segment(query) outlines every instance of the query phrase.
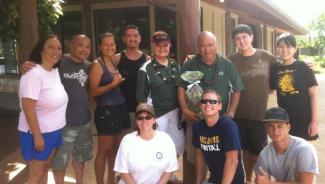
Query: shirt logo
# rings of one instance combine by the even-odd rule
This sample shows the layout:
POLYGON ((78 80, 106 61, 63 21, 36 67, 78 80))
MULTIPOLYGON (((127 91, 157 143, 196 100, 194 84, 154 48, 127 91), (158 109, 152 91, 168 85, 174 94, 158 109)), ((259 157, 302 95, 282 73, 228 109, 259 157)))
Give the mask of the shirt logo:
POLYGON ((77 72, 73 73, 69 74, 70 73, 64 73, 63 76, 64 78, 69 79, 77 79, 82 87, 83 86, 84 86, 86 81, 87 81, 88 76, 83 69, 80 69, 79 72, 75 73, 77 72))
POLYGON ((219 142, 220 144, 220 137, 218 136, 214 136, 210 137, 200 136, 200 145, 202 150, 205 151, 220 151, 219 142))
POLYGON ((293 94, 297 94, 300 92, 295 88, 294 81, 294 76, 293 76, 295 71, 293 70, 286 70, 279 72, 279 82, 278 80, 280 92, 285 95, 287 93, 293 95, 293 94))
POLYGON ((163 154, 161 152, 157 152, 156 154, 156 158, 160 160, 163 158, 163 154))

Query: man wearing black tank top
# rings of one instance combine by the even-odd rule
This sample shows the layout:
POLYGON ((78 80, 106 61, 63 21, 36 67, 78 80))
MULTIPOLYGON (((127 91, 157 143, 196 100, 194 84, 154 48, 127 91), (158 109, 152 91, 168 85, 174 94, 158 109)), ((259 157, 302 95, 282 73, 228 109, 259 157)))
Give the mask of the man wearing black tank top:
MULTIPOLYGON (((117 67, 123 78, 125 78, 124 82, 121 84, 120 88, 125 97, 129 113, 134 114, 137 103, 135 96, 137 77, 138 70, 145 61, 150 60, 150 56, 147 55, 140 50, 139 49, 139 45, 141 41, 141 37, 139 27, 132 25, 126 25, 123 36, 123 41, 125 44, 125 50, 113 56, 112 59, 117 65, 117 67)), ((131 115, 131 119, 134 119, 133 115, 131 115)), ((134 127, 133 122, 132 123, 132 127, 134 127)))

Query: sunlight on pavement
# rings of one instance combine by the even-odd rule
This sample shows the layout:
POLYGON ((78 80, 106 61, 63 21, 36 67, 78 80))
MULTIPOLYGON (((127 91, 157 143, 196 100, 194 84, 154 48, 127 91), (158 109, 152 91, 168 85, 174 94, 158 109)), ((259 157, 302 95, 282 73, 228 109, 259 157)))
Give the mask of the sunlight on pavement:
MULTIPOLYGON (((54 172, 50 171, 48 173, 48 184, 55 184, 54 175, 53 177, 53 173, 54 172)), ((76 183, 76 180, 73 178, 65 176, 64 181, 66 183, 76 183)))
POLYGON ((316 78, 318 82, 323 81, 325 80, 325 75, 318 74, 317 73, 316 78))
POLYGON ((26 166, 26 164, 18 163, 8 163, 9 168, 10 167, 13 167, 14 168, 13 171, 6 171, 5 174, 8 174, 8 180, 10 181, 18 175, 26 166))

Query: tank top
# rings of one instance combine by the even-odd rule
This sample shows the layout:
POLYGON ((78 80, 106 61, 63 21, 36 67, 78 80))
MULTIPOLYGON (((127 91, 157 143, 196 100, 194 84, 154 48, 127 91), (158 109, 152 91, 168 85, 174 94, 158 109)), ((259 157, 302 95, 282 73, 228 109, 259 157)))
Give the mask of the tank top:
POLYGON ((135 111, 137 104, 136 98, 135 96, 136 92, 137 74, 140 67, 145 63, 146 59, 146 54, 143 53, 139 59, 135 60, 131 60, 125 55, 125 51, 122 51, 119 63, 117 67, 121 74, 123 78, 125 78, 124 82, 122 83, 120 87, 123 94, 126 100, 126 104, 129 112, 135 112, 135 111))
MULTIPOLYGON (((117 105, 125 103, 125 99, 120 89, 120 87, 116 87, 97 97, 97 104, 100 105, 117 105)), ((102 58, 101 57, 97 58, 97 59, 102 67, 103 68, 103 72, 101 78, 101 80, 99 86, 103 86, 108 84, 112 82, 113 80, 113 76, 111 73, 107 68, 102 58)), ((116 69, 117 69, 114 63, 113 61, 113 64, 116 69)))

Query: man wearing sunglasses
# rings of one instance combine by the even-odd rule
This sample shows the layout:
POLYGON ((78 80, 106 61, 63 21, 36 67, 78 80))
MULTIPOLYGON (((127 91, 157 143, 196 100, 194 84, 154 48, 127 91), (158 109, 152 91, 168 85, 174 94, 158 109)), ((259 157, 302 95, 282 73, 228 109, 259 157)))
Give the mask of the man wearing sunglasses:
MULTIPOLYGON (((220 110, 220 114, 233 118, 240 98, 240 93, 244 88, 239 75, 232 62, 217 53, 217 41, 215 35, 207 31, 201 32, 198 37, 198 42, 199 54, 198 54, 184 64, 180 74, 182 74, 188 71, 199 71, 205 74, 204 75, 199 84, 203 90, 210 89, 214 89, 220 93, 221 99, 223 105, 220 110)), ((194 169, 193 165, 195 160, 194 155, 195 148, 191 145, 192 135, 191 125, 199 120, 199 113, 191 111, 188 106, 185 93, 190 84, 182 79, 180 77, 177 82, 178 88, 178 99, 184 117, 187 122, 186 134, 185 153, 186 151, 184 162, 184 183, 191 184, 193 183, 194 169)))
POLYGON ((195 184, 210 183, 227 183, 244 184, 244 174, 241 162, 241 153, 240 137, 238 127, 234 121, 224 116, 220 116, 219 112, 222 108, 221 96, 215 90, 208 90, 203 93, 200 103, 200 106, 204 119, 193 125, 192 129, 193 131, 193 145, 196 149, 195 154, 196 158, 195 165, 196 179, 195 184), (207 164, 210 172, 210 177, 207 181, 203 182, 205 179, 205 173, 202 172, 204 165, 204 161, 207 164))

